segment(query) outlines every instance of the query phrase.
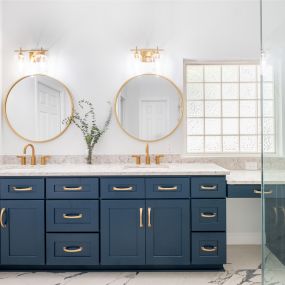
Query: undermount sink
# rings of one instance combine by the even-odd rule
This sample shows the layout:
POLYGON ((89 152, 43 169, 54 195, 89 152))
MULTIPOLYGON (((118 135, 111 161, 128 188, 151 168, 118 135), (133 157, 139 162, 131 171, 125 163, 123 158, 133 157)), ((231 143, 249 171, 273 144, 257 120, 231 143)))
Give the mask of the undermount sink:
POLYGON ((157 165, 155 164, 147 165, 144 164, 140 165, 126 165, 125 164, 124 169, 165 169, 169 168, 169 165, 159 165, 161 164, 157 165))

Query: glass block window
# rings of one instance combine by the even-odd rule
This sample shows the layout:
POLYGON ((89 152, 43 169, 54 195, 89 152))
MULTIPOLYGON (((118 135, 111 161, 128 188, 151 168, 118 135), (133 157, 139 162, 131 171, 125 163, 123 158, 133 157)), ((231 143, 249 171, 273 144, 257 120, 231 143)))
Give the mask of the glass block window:
MULTIPOLYGON (((187 153, 257 153, 261 151, 261 123, 260 90, 260 66, 257 64, 232 63, 220 64, 199 64, 190 62, 186 64, 185 68, 186 76, 187 110, 187 153)), ((267 68, 264 78, 264 88, 263 92, 264 100, 264 151, 271 153, 275 153, 275 121, 274 90, 273 73, 272 68, 267 68)))

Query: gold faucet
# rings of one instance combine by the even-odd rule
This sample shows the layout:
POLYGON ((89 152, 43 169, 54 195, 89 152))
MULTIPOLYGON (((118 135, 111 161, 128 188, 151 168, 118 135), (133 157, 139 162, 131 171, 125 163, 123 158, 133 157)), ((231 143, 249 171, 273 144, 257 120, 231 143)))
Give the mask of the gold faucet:
POLYGON ((31 160, 31 165, 36 165, 36 160, 35 151, 35 147, 31 144, 27 144, 24 148, 23 153, 25 157, 26 155, 27 149, 30 147, 32 151, 31 160))
POLYGON ((150 162, 149 148, 149 144, 147 144, 146 147, 146 152, 145 161, 146 165, 150 165, 151 161, 150 162))

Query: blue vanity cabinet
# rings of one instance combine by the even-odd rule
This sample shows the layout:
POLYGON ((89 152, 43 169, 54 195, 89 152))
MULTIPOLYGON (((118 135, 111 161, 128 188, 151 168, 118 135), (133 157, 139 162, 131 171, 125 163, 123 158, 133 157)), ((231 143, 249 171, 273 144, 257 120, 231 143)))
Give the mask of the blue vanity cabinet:
POLYGON ((145 227, 146 231, 146 264, 151 265, 190 265, 190 232, 189 228, 190 222, 190 200, 184 200, 174 199, 168 200, 147 200, 146 205, 147 219, 145 227))
POLYGON ((101 265, 144 265, 145 263, 145 200, 101 200, 101 265))
POLYGON ((1 203, 2 220, 1 233, 1 264, 6 265, 41 265, 45 264, 45 233, 44 210, 44 201, 38 200, 2 200, 1 203))

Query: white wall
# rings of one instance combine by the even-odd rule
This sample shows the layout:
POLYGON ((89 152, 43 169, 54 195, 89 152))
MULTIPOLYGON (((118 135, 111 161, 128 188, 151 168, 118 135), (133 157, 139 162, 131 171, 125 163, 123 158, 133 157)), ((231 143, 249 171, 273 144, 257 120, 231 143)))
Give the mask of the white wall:
MULTIPOLYGON (((3 30, 4 42, 3 63, 4 77, 4 89, 7 90, 10 84, 20 76, 36 71, 29 67, 20 72, 19 66, 15 59, 14 50, 19 47, 30 48, 43 46, 50 49, 50 61, 43 71, 65 82, 70 88, 76 98, 88 97, 97 105, 97 116, 99 121, 105 118, 108 108, 106 101, 112 101, 118 89, 125 80, 136 74, 144 72, 157 72, 167 76, 176 82, 181 89, 183 88, 183 59, 254 59, 259 57, 259 19, 258 2, 246 1, 199 1, 195 2, 179 1, 163 2, 139 1, 133 2, 119 1, 97 2, 39 1, 34 2, 20 1, 5 1, 3 30), (129 50, 137 45, 141 47, 153 47, 158 45, 165 50, 158 65, 136 63, 129 50)), ((144 151, 143 145, 125 135, 113 120, 109 131, 96 147, 95 152, 100 154, 119 153, 131 154, 144 151)), ((72 127, 64 136, 53 142, 36 146, 38 151, 49 154, 84 154, 86 148, 78 130, 72 127)), ((182 153, 184 149, 184 126, 182 125, 177 132, 166 140, 151 145, 151 151, 182 153)), ((8 154, 20 153, 25 142, 16 137, 5 125, 3 131, 4 151, 8 154)))

